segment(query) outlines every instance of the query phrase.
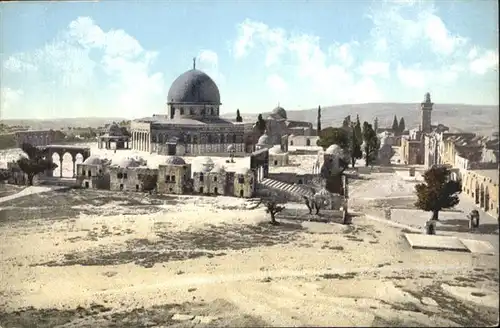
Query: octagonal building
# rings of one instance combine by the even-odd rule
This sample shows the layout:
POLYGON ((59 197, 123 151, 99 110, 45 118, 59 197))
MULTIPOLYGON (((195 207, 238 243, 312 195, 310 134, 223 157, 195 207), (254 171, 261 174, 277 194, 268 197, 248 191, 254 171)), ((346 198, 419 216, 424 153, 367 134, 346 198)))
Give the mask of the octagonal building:
POLYGON ((193 68, 182 74, 173 81, 168 93, 165 113, 135 120, 131 122, 132 144, 132 149, 165 155, 191 156, 206 155, 219 155, 226 156, 228 147, 232 146, 237 154, 249 153, 253 151, 254 130, 253 123, 233 122, 219 117, 221 102, 220 92, 215 82, 204 72, 197 69, 193 61, 193 68))

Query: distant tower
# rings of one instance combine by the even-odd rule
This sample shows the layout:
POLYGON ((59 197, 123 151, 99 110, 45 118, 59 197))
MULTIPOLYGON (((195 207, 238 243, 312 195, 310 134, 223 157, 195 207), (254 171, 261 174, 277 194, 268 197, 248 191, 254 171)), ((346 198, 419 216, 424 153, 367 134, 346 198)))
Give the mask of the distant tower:
POLYGON ((420 126, 421 132, 426 133, 430 133, 431 131, 431 113, 433 108, 433 104, 431 101, 431 97, 429 92, 426 92, 424 102, 421 103, 421 119, 420 126))

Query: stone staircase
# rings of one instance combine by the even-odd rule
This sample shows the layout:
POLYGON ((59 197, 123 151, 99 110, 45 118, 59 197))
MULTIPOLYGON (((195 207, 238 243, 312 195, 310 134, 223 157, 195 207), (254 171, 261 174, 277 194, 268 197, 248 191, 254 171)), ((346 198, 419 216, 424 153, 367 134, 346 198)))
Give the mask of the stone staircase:
POLYGON ((284 195, 291 200, 302 202, 303 200, 303 196, 312 197, 314 194, 310 191, 298 185, 296 185, 269 178, 264 178, 259 184, 259 188, 272 190, 284 195))

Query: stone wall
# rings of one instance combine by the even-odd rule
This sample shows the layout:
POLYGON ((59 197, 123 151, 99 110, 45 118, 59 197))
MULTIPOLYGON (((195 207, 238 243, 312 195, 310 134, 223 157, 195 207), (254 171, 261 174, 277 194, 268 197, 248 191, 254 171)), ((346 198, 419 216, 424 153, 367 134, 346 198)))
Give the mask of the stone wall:
POLYGON ((163 194, 183 194, 187 192, 189 188, 189 182, 191 174, 191 167, 190 163, 185 165, 159 165, 158 169, 157 188, 157 192, 163 194))
POLYGON ((142 191, 142 183, 140 175, 158 175, 158 169, 151 169, 146 167, 128 168, 114 167, 109 167, 110 183, 110 190, 117 191, 142 191))
POLYGON ((292 184, 311 184, 316 176, 317 175, 311 174, 299 174, 287 172, 282 172, 278 173, 269 173, 269 178, 280 181, 285 182, 292 184))
POLYGON ((101 165, 97 165, 77 164, 76 172, 76 176, 77 184, 83 188, 102 189, 110 189, 110 177, 109 173, 107 169, 101 165))

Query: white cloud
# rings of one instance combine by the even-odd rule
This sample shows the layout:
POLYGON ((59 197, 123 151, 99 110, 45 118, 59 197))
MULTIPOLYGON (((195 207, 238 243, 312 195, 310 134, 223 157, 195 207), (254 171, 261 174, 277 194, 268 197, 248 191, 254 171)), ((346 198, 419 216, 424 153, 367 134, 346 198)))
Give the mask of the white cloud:
POLYGON ((211 50, 203 50, 198 54, 197 68, 199 68, 209 75, 219 86, 219 87, 225 83, 225 77, 221 72, 219 68, 219 61, 218 54, 211 50))
MULTIPOLYGON (((319 37, 307 34, 289 33, 280 28, 273 28, 261 22, 252 21, 247 19, 238 26, 239 35, 233 44, 233 55, 238 59, 248 55, 251 50, 264 54, 263 64, 267 67, 272 66, 279 69, 282 62, 286 62, 286 71, 279 72, 288 75, 292 80, 302 80, 300 92, 307 92, 315 97, 315 101, 332 103, 332 99, 342 102, 350 99, 362 97, 363 89, 370 87, 369 98, 380 98, 373 95, 380 92, 375 83, 371 84, 365 81, 359 87, 358 84, 362 81, 357 81, 350 68, 356 64, 356 58, 355 54, 360 44, 355 41, 344 43, 335 43, 324 48, 324 51, 321 46, 319 37)), ((282 79, 270 74, 266 81, 279 87, 283 87, 282 79)), ((290 90, 290 85, 286 88, 290 90)))
MULTIPOLYGON (((486 51, 483 55, 479 56, 477 54, 477 50, 475 56, 470 56, 471 62, 470 60, 469 67, 470 71, 477 74, 482 75, 486 74, 488 72, 494 71, 498 71, 499 61, 499 57, 498 52, 490 51, 486 51)), ((475 50, 474 48, 471 52, 475 50)))
POLYGON ((7 87, 2 87, 0 90, 0 120, 4 117, 9 116, 16 112, 18 110, 17 106, 21 100, 24 93, 22 89, 14 89, 7 87))
POLYGON ((425 87, 427 82, 426 77, 426 72, 422 70, 417 67, 409 68, 404 67, 399 63, 397 67, 397 76, 400 82, 409 87, 421 88, 425 87))
POLYGON ((278 93, 284 93, 287 89, 287 84, 284 80, 283 78, 276 74, 272 74, 267 77, 266 82, 267 85, 273 92, 278 93))
POLYGON ((389 77, 389 71, 390 65, 388 62, 384 62, 367 60, 362 63, 358 69, 359 73, 363 75, 370 76, 376 76, 389 77))
POLYGON ((4 63, 4 68, 10 71, 15 72, 21 72, 36 71, 37 67, 31 64, 24 61, 20 58, 14 57, 9 57, 4 63))
MULTIPOLYGON (((39 108, 45 115, 68 116, 92 115, 89 108, 95 109, 94 116, 105 111, 107 115, 136 116, 148 113, 151 106, 157 107, 163 105, 164 82, 162 73, 151 73, 151 66, 157 56, 157 52, 145 50, 136 39, 122 30, 103 31, 90 17, 80 17, 75 20, 51 42, 32 53, 19 53, 10 57, 4 66, 14 72, 19 72, 18 67, 31 67, 32 75, 30 81, 36 84, 32 86, 34 90, 46 88, 59 89, 58 97, 64 94, 69 98, 66 103, 58 101, 49 112, 48 108, 39 108), (110 79, 107 83, 103 81, 103 74, 110 79), (101 90, 101 94, 95 94, 95 90, 101 90), (24 66, 14 63, 23 62, 24 66)), ((28 98, 34 101, 36 94, 30 94, 26 91, 28 98)))
POLYGON ((372 21, 374 25, 371 33, 373 37, 372 43, 374 44, 376 50, 380 52, 398 52, 404 49, 410 49, 416 47, 421 47, 425 45, 434 53, 443 56, 449 56, 460 50, 467 44, 468 40, 460 35, 451 33, 446 26, 443 20, 437 15, 436 10, 432 2, 398 1, 389 1, 373 8, 368 16, 372 21))

